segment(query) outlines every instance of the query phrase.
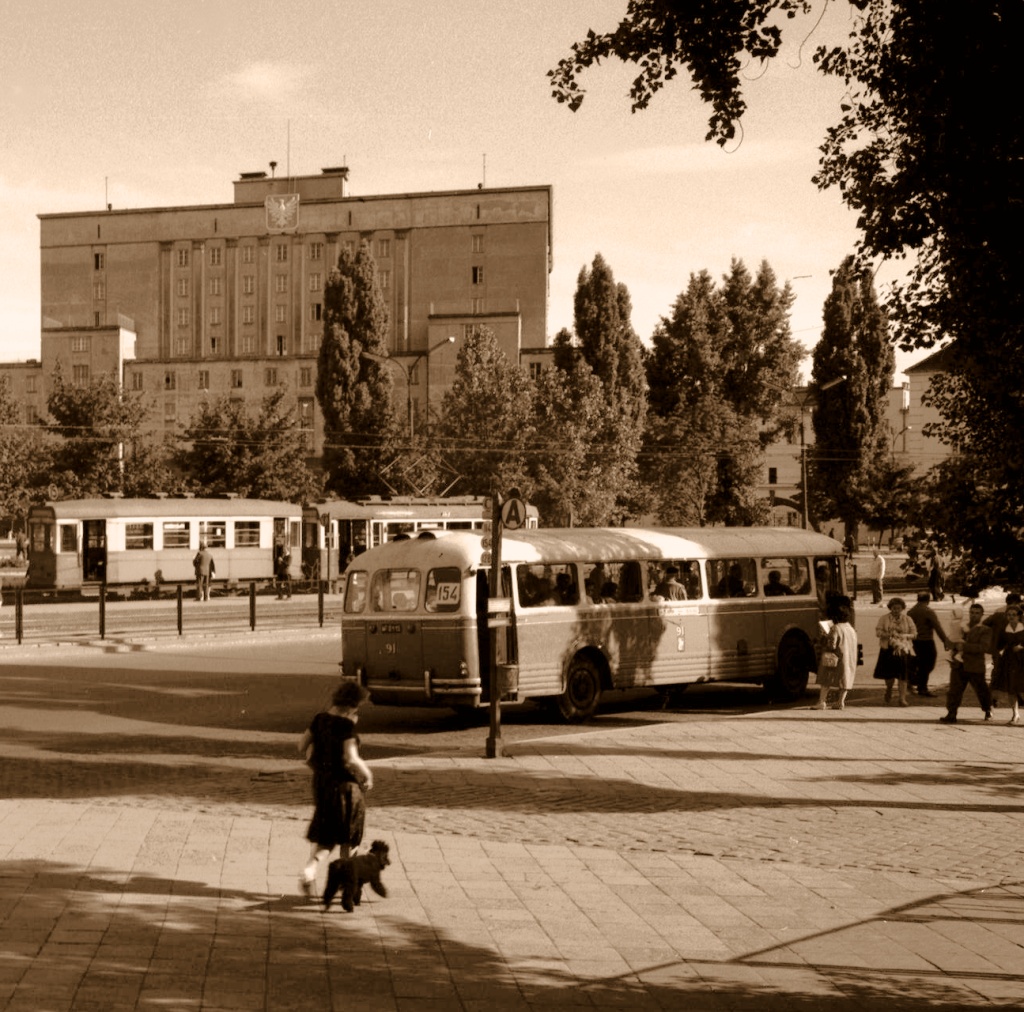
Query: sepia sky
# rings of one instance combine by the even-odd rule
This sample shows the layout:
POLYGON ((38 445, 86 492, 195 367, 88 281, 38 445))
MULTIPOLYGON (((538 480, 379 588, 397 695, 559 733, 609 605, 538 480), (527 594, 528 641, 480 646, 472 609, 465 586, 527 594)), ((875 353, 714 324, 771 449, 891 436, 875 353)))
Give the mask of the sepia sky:
MULTIPOLYGON (((599 33, 614 28, 627 0, 521 0, 513 5, 470 0, 290 0, 286 3, 257 0, 0 0, 7 44, 0 77, 0 361, 39 355, 39 213, 231 202, 239 172, 275 169, 278 176, 316 174, 325 166, 349 165, 351 195, 543 184, 553 185, 554 266, 550 279, 548 336, 572 324, 572 299, 579 270, 600 252, 632 296, 634 327, 645 342, 693 273, 705 269, 719 279, 736 256, 753 272, 764 258, 798 296, 791 316, 794 335, 809 348, 816 342, 831 271, 853 247, 855 218, 834 192, 820 193, 811 182, 825 128, 836 119, 843 86, 816 73, 811 58, 816 45, 837 40, 849 30, 849 6, 829 2, 823 16, 786 24, 790 39, 780 60, 744 71, 749 108, 740 142, 727 152, 703 140, 709 111, 681 75, 642 113, 629 113, 630 68, 613 62, 585 75, 588 97, 576 114, 552 100, 546 73, 590 27, 599 33)), ((876 280, 884 295, 885 267, 876 280)), ((901 369, 913 359, 898 354, 901 369)))

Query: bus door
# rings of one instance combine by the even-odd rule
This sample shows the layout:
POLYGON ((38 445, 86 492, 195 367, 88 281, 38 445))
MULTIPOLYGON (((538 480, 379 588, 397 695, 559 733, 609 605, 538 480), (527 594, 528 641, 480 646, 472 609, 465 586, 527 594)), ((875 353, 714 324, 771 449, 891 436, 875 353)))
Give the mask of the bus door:
POLYGON ((709 641, 711 656, 710 678, 717 680, 755 679, 769 675, 775 670, 774 644, 766 649, 765 618, 759 585, 760 575, 756 558, 707 559, 706 568, 709 596, 709 641))
POLYGON ((653 607, 651 611, 651 670, 655 684, 668 684, 698 682, 708 680, 711 669, 708 607, 702 581, 700 565, 697 560, 664 560, 654 564, 648 574, 648 587, 653 607))
POLYGON ((107 553, 105 520, 84 520, 83 525, 83 548, 82 557, 84 582, 105 582, 107 567, 107 553))
POLYGON ((404 695, 425 694, 423 637, 421 627, 421 573, 416 569, 408 568, 379 569, 370 576, 366 653, 369 684, 371 691, 391 692, 404 695))

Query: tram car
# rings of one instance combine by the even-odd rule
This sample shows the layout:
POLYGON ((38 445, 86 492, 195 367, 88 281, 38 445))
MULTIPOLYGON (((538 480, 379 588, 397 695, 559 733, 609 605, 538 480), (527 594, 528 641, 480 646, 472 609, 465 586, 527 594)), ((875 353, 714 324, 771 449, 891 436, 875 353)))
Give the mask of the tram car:
POLYGON ((31 506, 27 518, 29 563, 25 587, 43 590, 87 590, 101 586, 190 583, 195 579, 193 559, 203 541, 214 556, 216 583, 273 579, 276 561, 287 544, 291 557, 289 576, 301 579, 300 541, 303 509, 288 502, 237 498, 103 498, 59 501, 31 506))
MULTIPOLYGON (((424 530, 482 529, 490 517, 484 497, 472 496, 438 497, 399 497, 387 498, 375 496, 357 500, 332 500, 306 506, 303 512, 302 543, 303 573, 310 579, 335 580, 350 559, 368 549, 392 541, 401 536, 414 536, 424 530)), ((536 509, 532 508, 532 526, 537 526, 536 509)))

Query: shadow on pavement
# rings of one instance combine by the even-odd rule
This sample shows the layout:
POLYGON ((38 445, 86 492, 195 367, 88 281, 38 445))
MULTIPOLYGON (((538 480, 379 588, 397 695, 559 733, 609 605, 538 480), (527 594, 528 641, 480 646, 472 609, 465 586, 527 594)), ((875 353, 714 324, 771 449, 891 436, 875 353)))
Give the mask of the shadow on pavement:
POLYGON ((835 961, 835 954, 863 939, 924 921, 944 921, 953 932, 984 924, 1022 925, 1024 897, 1006 888, 939 895, 826 931, 809 933, 776 947, 751 951, 730 960, 683 959, 637 966, 622 975, 602 975, 593 960, 584 971, 560 953, 554 935, 518 955, 457 938, 444 928, 402 917, 392 900, 367 903, 354 914, 322 913, 299 900, 154 876, 137 876, 53 862, 13 861, 0 870, 0 908, 4 913, 5 946, 0 954, 0 996, 17 1008, 205 1008, 332 1009, 413 1007, 543 1009, 581 1006, 665 1009, 783 1008, 809 1012, 871 1010, 953 1010, 1007 1003, 1019 995, 1024 976, 977 967, 867 968, 835 961), (830 941, 827 963, 813 953, 823 940, 830 941))

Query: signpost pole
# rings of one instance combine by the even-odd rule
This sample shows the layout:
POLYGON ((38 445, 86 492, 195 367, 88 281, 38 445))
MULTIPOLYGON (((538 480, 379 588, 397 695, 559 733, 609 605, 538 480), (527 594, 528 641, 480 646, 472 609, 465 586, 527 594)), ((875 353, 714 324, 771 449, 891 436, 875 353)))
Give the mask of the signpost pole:
MULTIPOLYGON (((499 654, 498 645, 501 628, 488 620, 489 627, 489 734, 486 744, 486 758, 494 758, 503 756, 500 705, 501 688, 498 668, 499 654)), ((501 512, 502 500, 500 495, 494 494, 491 521, 491 566, 489 584, 489 597, 493 599, 501 596, 501 539, 502 527, 501 512)))

